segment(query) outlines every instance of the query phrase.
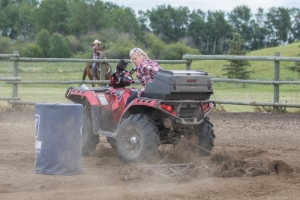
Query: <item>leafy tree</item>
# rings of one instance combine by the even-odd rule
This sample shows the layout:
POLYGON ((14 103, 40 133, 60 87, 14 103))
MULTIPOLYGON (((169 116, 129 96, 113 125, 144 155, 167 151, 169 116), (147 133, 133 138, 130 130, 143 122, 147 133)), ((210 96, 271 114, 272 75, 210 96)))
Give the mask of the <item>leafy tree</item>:
POLYGON ((39 57, 43 57, 43 50, 39 45, 31 43, 28 44, 23 48, 21 53, 22 57, 34 57, 38 58, 39 57))
POLYGON ((151 33, 150 33, 145 36, 146 38, 146 46, 148 50, 148 56, 154 59, 162 59, 160 60, 167 59, 182 59, 183 54, 200 54, 199 50, 198 49, 194 49, 180 42, 170 44, 166 44, 155 35, 151 33))
MULTIPOLYGON (((222 72, 223 71, 224 71, 223 75, 227 77, 227 78, 238 79, 248 79, 250 78, 250 74, 254 72, 252 71, 250 71, 246 68, 250 66, 250 63, 246 60, 231 60, 230 59, 229 64, 223 66, 222 72)), ((234 34, 233 32, 233 39, 227 41, 231 47, 230 52, 229 50, 229 55, 238 55, 236 56, 246 55, 246 51, 242 51, 241 48, 241 44, 243 44, 243 40, 240 34, 235 32, 234 34)))
POLYGON ((252 37, 251 19, 252 17, 251 10, 248 6, 242 5, 234 8, 233 11, 230 12, 228 16, 229 17, 229 21, 232 25, 236 33, 237 32, 238 33, 244 38, 245 44, 242 44, 242 48, 244 46, 250 48, 252 37))
POLYGON ((206 48, 204 51, 200 51, 205 54, 215 54, 216 52, 221 53, 223 53, 224 49, 225 39, 229 37, 229 36, 232 31, 231 27, 227 22, 225 19, 225 13, 221 11, 211 12, 213 11, 208 11, 207 17, 206 30, 206 39, 205 37, 206 45, 205 44, 206 48))
POLYGON ((87 18, 89 15, 89 13, 88 4, 84 3, 86 2, 82 0, 75 1, 75 0, 68 2, 68 12, 69 14, 67 18, 67 26, 70 31, 73 34, 79 37, 81 35, 86 34, 89 30, 89 23, 87 23, 87 18))
POLYGON ((23 47, 23 44, 21 42, 12 40, 11 39, 10 37, 6 37, 0 36, 0 54, 11 54, 15 51, 17 51, 21 52, 23 47))
POLYGON ((292 37, 288 39, 290 43, 295 41, 299 39, 300 39, 300 8, 293 8, 290 10, 291 20, 291 29, 292 37))
POLYGON ((50 57, 55 58, 68 58, 70 55, 69 51, 68 44, 67 40, 60 34, 59 33, 55 33, 51 36, 50 41, 50 46, 49 53, 50 57))
POLYGON ((131 41, 122 39, 122 38, 117 39, 119 40, 114 41, 112 45, 110 47, 107 53, 110 59, 111 58, 124 58, 128 59, 129 57, 130 48, 131 49, 136 45, 131 41))
POLYGON ((70 35, 66 37, 68 42, 68 44, 71 54, 77 54, 75 53, 80 52, 84 50, 83 46, 79 40, 73 35, 70 35))
POLYGON ((57 32, 64 35, 68 33, 67 18, 69 14, 68 11, 67 4, 68 0, 43 0, 39 6, 39 8, 34 12, 35 26, 36 31, 38 31, 42 29, 44 29, 48 30, 51 34, 57 32))
POLYGON ((258 8, 257 12, 255 15, 255 20, 251 20, 250 25, 251 23, 252 31, 252 37, 251 46, 251 50, 255 50, 264 48, 267 44, 267 35, 269 35, 269 30, 266 28, 265 23, 267 19, 266 20, 266 15, 264 12, 263 8, 258 8))
POLYGON ((137 20, 142 32, 150 32, 150 30, 147 24, 148 24, 149 21, 147 17, 147 13, 143 11, 138 11, 138 15, 137 20))
MULTIPOLYGON (((88 10, 88 14, 86 17, 86 22, 84 23, 88 24, 88 31, 97 31, 105 29, 111 27, 111 21, 109 13, 106 9, 106 4, 99 0, 95 0, 97 1, 90 1, 93 3, 89 3, 88 10)), ((89 2, 87 0, 85 1, 89 2)))
POLYGON ((197 11, 193 11, 189 16, 190 24, 189 22, 188 28, 188 32, 187 34, 192 37, 193 43, 194 41, 195 47, 196 45, 201 52, 204 45, 204 41, 206 37, 207 32, 206 27, 205 16, 206 16, 204 12, 200 10, 195 10, 197 11))
POLYGON ((272 7, 267 14, 267 20, 266 25, 267 27, 270 31, 271 35, 269 36, 270 46, 276 46, 280 44, 280 42, 287 42, 288 40, 288 34, 291 29, 291 21, 289 13, 289 9, 281 7, 275 8, 277 7, 272 7))
POLYGON ((123 32, 128 33, 137 37, 138 38, 142 37, 141 36, 141 30, 138 24, 138 22, 135 16, 134 12, 131 8, 127 7, 125 8, 117 8, 111 13, 112 17, 112 22, 111 26, 117 30, 123 32))
POLYGON ((201 52, 205 52, 205 54, 211 54, 212 50, 211 45, 216 38, 217 34, 217 28, 215 25, 214 27, 215 21, 212 11, 208 11, 207 15, 206 30, 207 32, 205 40, 206 41, 205 50, 201 52))
POLYGON ((150 33, 146 35, 146 46, 149 50, 149 56, 152 55, 150 56, 154 59, 162 59, 162 54, 163 54, 165 50, 166 44, 155 35, 151 33, 150 33))
POLYGON ((8 36, 12 39, 17 39, 20 34, 27 39, 27 35, 32 32, 31 12, 33 8, 37 6, 37 1, 35 0, 0 0, 0 33, 4 36, 8 36))
POLYGON ((109 17, 109 13, 106 8, 106 4, 101 1, 97 0, 98 1, 78 0, 71 0, 73 1, 69 1, 67 5, 68 9, 67 26, 72 34, 73 34, 78 37, 79 37, 90 32, 96 32, 105 29, 109 27, 111 23, 111 21, 109 17))
POLYGON ((18 20, 18 5, 16 2, 10 1, 3 1, 5 2, 0 2, 0 9, 1 7, 0 15, 0 23, 1 29, 0 27, 0 32, 2 32, 2 36, 8 36, 12 39, 16 39, 18 34, 16 29, 15 25, 18 20))
POLYGON ((105 9, 108 10, 106 11, 110 13, 114 11, 114 9, 118 8, 120 7, 116 4, 108 1, 106 2, 105 2, 104 6, 105 4, 105 9))
POLYGON ((225 41, 228 37, 229 38, 232 32, 232 28, 226 20, 225 17, 225 13, 221 11, 217 11, 213 13, 213 15, 215 22, 214 27, 215 25, 216 31, 216 37, 214 41, 213 52, 211 53, 215 54, 216 52, 220 54, 222 54, 225 50, 226 52, 225 41))
POLYGON ((163 52, 161 56, 161 59, 172 60, 178 60, 183 58, 181 57, 185 54, 200 54, 199 50, 197 49, 193 49, 180 42, 176 42, 178 43, 169 44, 165 47, 163 52))
POLYGON ((176 42, 181 38, 185 37, 187 33, 188 21, 188 17, 190 13, 188 7, 184 7, 180 6, 179 8, 175 9, 171 9, 172 19, 172 24, 173 38, 172 42, 176 42))
POLYGON ((186 36, 188 23, 188 17, 190 12, 188 8, 189 7, 180 7, 177 9, 174 8, 169 5, 168 6, 164 5, 160 5, 162 6, 157 6, 156 9, 148 10, 147 11, 147 15, 149 19, 150 23, 150 27, 153 31, 153 33, 157 35, 159 38, 168 43, 172 42, 176 42, 181 38, 185 36, 186 36))
POLYGON ((10 39, 11 38, 7 37, 0 36, 0 54, 11 53, 13 52, 6 52, 6 49, 8 49, 10 45, 10 39))
POLYGON ((34 1, 26 0, 25 1, 21 1, 20 5, 19 5, 18 20, 16 23, 16 26, 19 33, 23 36, 24 40, 26 40, 30 34, 33 34, 33 29, 34 23, 33 16, 33 12, 37 5, 38 4, 34 1))
POLYGON ((45 57, 49 57, 50 41, 50 34, 47 30, 43 29, 37 34, 36 39, 37 46, 38 44, 43 51, 43 56, 45 57))

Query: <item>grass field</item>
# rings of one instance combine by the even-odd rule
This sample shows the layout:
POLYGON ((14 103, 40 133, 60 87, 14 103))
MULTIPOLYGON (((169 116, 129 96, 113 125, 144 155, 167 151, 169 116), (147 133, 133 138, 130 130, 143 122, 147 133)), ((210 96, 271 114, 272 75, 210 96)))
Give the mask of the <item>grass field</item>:
MULTIPOLYGON (((22 81, 27 81, 50 80, 60 81, 81 80, 85 64, 80 62, 18 62, 18 75, 22 81)), ((273 85, 251 84, 242 84, 213 82, 214 93, 210 99, 217 100, 260 102, 273 102, 273 85)), ((34 84, 20 84, 18 88, 18 95, 22 101, 51 102, 69 102, 64 96, 66 90, 69 86, 78 87, 76 84, 34 84)), ((274 62, 270 61, 250 61, 251 66, 247 69, 252 70, 251 79, 256 80, 274 80, 274 62)), ((214 78, 224 78, 222 70, 223 66, 229 61, 217 60, 198 60, 191 63, 191 70, 200 70, 207 71, 209 75, 214 78)), ((260 50, 249 53, 248 56, 273 56, 276 51, 280 52, 282 57, 294 57, 300 52, 299 43, 295 43, 290 45, 260 50)), ((300 103, 300 85, 280 85, 280 103, 300 103)), ((280 62, 280 80, 300 80, 297 74, 289 70, 287 67, 294 65, 294 62, 280 62)), ((13 73, 13 63, 9 61, 0 61, 0 77, 11 77, 13 73)), ((12 85, 0 80, 0 97, 11 97, 12 93, 12 85)), ((253 111, 253 106, 245 106, 223 105, 226 111, 253 111)), ((162 68, 168 70, 183 70, 186 68, 185 64, 161 64, 162 68)), ((111 63, 112 67, 115 68, 116 63, 111 63)), ((130 63, 127 68, 131 69, 132 65, 130 63)), ((134 87, 139 88, 136 85, 134 87)))
POLYGON ((283 46, 274 47, 266 48, 259 50, 253 51, 248 53, 247 55, 252 56, 274 56, 275 54, 275 52, 280 52, 280 56, 283 57, 296 57, 300 52, 300 39, 299 41, 294 43, 283 46))

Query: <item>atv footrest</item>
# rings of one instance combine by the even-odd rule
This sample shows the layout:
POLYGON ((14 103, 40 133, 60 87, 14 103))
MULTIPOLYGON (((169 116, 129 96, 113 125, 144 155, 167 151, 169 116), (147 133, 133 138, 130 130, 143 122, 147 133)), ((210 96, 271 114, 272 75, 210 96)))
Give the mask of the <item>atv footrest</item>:
POLYGON ((107 137, 116 138, 117 134, 118 133, 107 131, 105 131, 101 129, 98 129, 98 135, 105 136, 107 137))

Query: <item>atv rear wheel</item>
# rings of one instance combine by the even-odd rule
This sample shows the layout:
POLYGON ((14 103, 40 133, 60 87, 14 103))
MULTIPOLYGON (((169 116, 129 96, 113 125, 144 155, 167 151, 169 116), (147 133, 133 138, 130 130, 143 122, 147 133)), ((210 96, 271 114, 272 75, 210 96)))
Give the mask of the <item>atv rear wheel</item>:
POLYGON ((94 135, 93 132, 92 120, 91 113, 91 108, 89 103, 87 101, 83 109, 83 122, 82 141, 82 154, 85 155, 89 154, 90 152, 95 150, 96 148, 96 146, 99 142, 99 135, 94 135))
POLYGON ((200 155, 207 156, 211 155, 210 154, 210 152, 214 146, 214 142, 215 136, 213 128, 213 124, 210 122, 208 117, 207 116, 204 120, 204 122, 200 125, 199 136, 199 146, 200 146, 205 149, 200 149, 200 155))
POLYGON ((126 162, 146 161, 149 162, 158 155, 159 137, 158 131, 155 124, 148 116, 140 114, 132 114, 122 122, 118 129, 116 141, 117 147, 118 152, 121 158, 126 162))

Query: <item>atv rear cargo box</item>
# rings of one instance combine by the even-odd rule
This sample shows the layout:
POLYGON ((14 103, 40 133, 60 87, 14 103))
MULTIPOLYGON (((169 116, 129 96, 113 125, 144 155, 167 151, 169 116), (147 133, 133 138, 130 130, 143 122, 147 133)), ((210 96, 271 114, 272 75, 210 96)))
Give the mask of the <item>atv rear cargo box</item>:
POLYGON ((202 71, 172 71, 162 70, 156 74, 153 82, 147 82, 144 93, 146 97, 151 98, 161 99, 168 100, 202 100, 209 99, 211 94, 213 94, 213 91, 211 79, 206 72, 202 71))

